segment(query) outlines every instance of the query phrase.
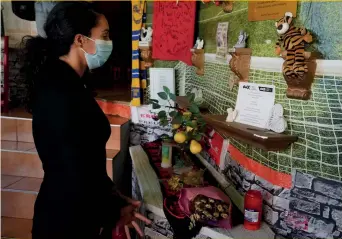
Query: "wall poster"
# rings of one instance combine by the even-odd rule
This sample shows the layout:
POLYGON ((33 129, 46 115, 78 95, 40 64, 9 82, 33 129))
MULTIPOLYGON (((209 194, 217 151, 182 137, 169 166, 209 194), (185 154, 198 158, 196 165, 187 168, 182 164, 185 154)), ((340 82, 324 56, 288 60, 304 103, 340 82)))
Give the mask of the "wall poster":
POLYGON ((221 59, 226 59, 226 56, 228 51, 227 47, 228 41, 227 33, 228 35, 228 27, 229 23, 227 22, 221 22, 217 24, 216 41, 216 45, 217 49, 216 54, 216 58, 221 59))
POLYGON ((248 6, 248 20, 251 21, 276 20, 277 20, 283 17, 285 12, 290 12, 292 13, 294 17, 296 17, 297 7, 297 1, 249 1, 248 6))
POLYGON ((192 65, 190 49, 193 47, 194 42, 194 38, 196 11, 196 1, 179 1, 178 3, 175 1, 154 1, 153 20, 153 51, 152 55, 153 59, 166 60, 179 60, 184 62, 189 65, 192 65))

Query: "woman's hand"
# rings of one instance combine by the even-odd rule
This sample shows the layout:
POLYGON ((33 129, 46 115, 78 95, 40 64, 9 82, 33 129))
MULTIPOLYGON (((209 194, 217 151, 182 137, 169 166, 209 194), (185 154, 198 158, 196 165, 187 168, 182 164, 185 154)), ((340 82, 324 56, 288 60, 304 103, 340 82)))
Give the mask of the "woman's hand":
POLYGON ((131 239, 129 231, 129 227, 134 227, 137 232, 141 237, 144 235, 142 231, 136 222, 136 220, 140 220, 146 223, 146 224, 150 224, 152 222, 151 221, 136 211, 140 208, 142 202, 134 200, 130 198, 120 195, 123 198, 127 201, 128 205, 122 208, 120 214, 120 219, 117 225, 117 228, 124 226, 125 231, 127 238, 127 239, 131 239))

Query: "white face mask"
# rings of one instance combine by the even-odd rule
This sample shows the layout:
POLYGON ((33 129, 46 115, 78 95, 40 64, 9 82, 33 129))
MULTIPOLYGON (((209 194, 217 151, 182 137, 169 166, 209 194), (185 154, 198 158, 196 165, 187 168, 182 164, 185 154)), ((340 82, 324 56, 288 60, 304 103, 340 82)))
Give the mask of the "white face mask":
POLYGON ((88 67, 90 70, 98 68, 104 65, 105 63, 108 59, 112 51, 113 47, 112 41, 98 40, 94 40, 90 38, 85 36, 87 38, 95 42, 96 51, 94 54, 90 54, 86 52, 83 48, 81 48, 85 54, 85 56, 88 67))

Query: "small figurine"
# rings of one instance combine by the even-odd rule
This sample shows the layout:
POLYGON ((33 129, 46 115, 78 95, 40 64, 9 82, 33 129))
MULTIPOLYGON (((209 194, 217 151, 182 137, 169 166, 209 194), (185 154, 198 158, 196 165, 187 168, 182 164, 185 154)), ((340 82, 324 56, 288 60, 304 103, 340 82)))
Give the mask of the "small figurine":
POLYGON ((153 29, 150 27, 149 26, 146 30, 144 27, 141 30, 141 41, 146 42, 150 42, 152 41, 153 29))
POLYGON ((226 119, 226 122, 232 122, 236 119, 237 115, 237 113, 238 113, 236 109, 234 111, 232 108, 228 108, 227 111, 228 115, 226 119))
POLYGON ((286 64, 283 65, 283 73, 287 76, 293 75, 297 75, 302 77, 308 70, 306 63, 304 62, 305 56, 304 43, 312 43, 312 35, 303 27, 295 27, 291 25, 293 18, 292 12, 286 12, 284 17, 277 21, 275 24, 279 38, 276 44, 275 53, 279 56, 281 53, 281 45, 287 52, 285 62, 286 64))
POLYGON ((268 129, 269 129, 277 133, 282 133, 286 130, 287 126, 287 123, 283 115, 283 108, 281 104, 275 104, 272 109, 271 115, 269 120, 268 129))
POLYGON ((191 90, 191 94, 192 93, 195 95, 194 102, 199 105, 201 105, 204 101, 202 91, 201 89, 194 88, 191 90))
POLYGON ((204 44, 204 40, 203 39, 201 40, 198 36, 195 44, 193 48, 194 49, 203 49, 204 44))
POLYGON ((246 46, 246 41, 248 37, 248 35, 245 31, 241 30, 239 35, 237 43, 234 46, 234 48, 245 48, 246 46))

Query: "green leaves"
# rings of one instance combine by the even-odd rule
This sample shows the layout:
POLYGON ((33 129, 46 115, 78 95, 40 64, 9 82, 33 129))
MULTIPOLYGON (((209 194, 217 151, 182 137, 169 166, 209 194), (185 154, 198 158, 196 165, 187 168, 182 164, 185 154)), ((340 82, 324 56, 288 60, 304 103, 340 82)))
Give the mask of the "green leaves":
POLYGON ((167 117, 166 113, 163 109, 162 111, 159 111, 158 114, 158 118, 163 118, 167 117))
POLYGON ((194 114, 199 114, 200 112, 200 111, 197 105, 193 103, 192 103, 189 108, 189 111, 194 114))
POLYGON ((172 124, 182 124, 183 121, 182 116, 181 114, 177 114, 174 118, 173 116, 172 124))
POLYGON ((194 134, 193 137, 193 139, 197 140, 195 141, 200 141, 202 139, 202 135, 200 134, 194 134))
POLYGON ((176 95, 172 93, 171 93, 169 88, 165 86, 163 86, 163 90, 165 91, 157 93, 160 98, 164 100, 168 100, 171 99, 172 101, 176 101, 176 95))
POLYGON ((168 95, 170 94, 170 89, 168 87, 164 86, 163 87, 164 92, 168 95))
POLYGON ((176 111, 173 111, 169 112, 170 117, 174 117, 179 113, 176 111))
POLYGON ((168 97, 167 93, 163 92, 158 92, 160 93, 157 93, 160 98, 164 100, 167 100, 168 98, 168 97))
MULTIPOLYGON (((169 88, 163 85, 163 91, 158 93, 161 100, 167 101, 170 104, 162 108, 158 100, 154 99, 150 99, 149 103, 151 104, 153 109, 164 109, 159 111, 157 115, 159 122, 160 126, 168 126, 170 122, 170 118, 172 118, 171 124, 177 124, 181 125, 172 131, 175 132, 182 131, 187 134, 188 140, 193 139, 199 141, 203 138, 203 133, 206 127, 206 123, 202 117, 198 105, 194 101, 195 97, 195 93, 188 93, 187 98, 189 102, 189 106, 186 108, 179 108, 176 104, 174 107, 171 103, 171 101, 175 102, 177 98, 175 94, 170 92, 169 88)), ((181 147, 188 147, 187 142, 181 147)))
POLYGON ((158 104, 159 102, 159 101, 154 99, 150 99, 149 102, 149 104, 152 104, 152 108, 154 109, 158 109, 162 107, 158 104))
POLYGON ((152 103, 152 108, 154 109, 158 109, 162 107, 158 104, 154 103, 152 103))
POLYGON ((192 121, 187 121, 185 125, 188 126, 192 127, 193 128, 197 127, 196 126, 192 121))
POLYGON ((160 125, 163 126, 167 126, 169 123, 167 119, 160 119, 160 125))
POLYGON ((193 93, 187 93, 187 98, 189 102, 189 103, 193 103, 195 98, 195 94, 193 93))
POLYGON ((172 101, 176 101, 176 95, 172 93, 169 93, 169 96, 172 101))

